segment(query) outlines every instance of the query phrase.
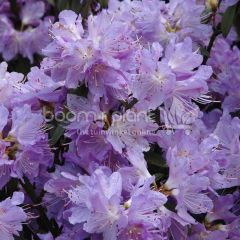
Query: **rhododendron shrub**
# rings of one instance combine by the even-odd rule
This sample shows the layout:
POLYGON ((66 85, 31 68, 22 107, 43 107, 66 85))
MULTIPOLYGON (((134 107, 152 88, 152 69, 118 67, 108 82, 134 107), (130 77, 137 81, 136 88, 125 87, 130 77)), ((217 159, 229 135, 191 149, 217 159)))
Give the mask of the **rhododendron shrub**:
POLYGON ((82 240, 87 239, 98 240, 240 240, 240 64, 240 25, 240 1, 173 0, 167 1, 154 0, 94 1, 0 0, 0 189, 0 240, 82 240))

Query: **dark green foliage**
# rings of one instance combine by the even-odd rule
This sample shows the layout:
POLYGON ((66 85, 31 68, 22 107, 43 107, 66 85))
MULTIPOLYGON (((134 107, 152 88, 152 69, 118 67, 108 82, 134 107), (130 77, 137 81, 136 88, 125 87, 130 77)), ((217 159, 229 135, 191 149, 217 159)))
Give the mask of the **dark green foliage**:
POLYGON ((237 11, 238 5, 239 4, 235 4, 235 5, 228 7, 228 8, 224 14, 223 14, 222 18, 221 27, 222 33, 224 37, 227 37, 232 27, 233 26, 237 11))

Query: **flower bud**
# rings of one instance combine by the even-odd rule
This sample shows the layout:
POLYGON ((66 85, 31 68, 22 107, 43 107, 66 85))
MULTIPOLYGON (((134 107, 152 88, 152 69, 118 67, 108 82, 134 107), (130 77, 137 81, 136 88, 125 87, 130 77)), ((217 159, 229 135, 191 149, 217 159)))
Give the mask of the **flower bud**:
POLYGON ((212 9, 210 10, 216 11, 216 10, 218 6, 218 0, 207 0, 206 3, 207 8, 212 9))

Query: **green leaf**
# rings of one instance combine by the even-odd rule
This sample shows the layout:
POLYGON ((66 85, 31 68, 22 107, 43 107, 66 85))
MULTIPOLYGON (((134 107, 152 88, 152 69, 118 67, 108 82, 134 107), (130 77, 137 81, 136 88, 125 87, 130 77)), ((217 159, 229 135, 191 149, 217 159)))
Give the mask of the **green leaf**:
POLYGON ((17 58, 13 59, 14 60, 9 61, 9 71, 14 71, 22 73, 25 75, 27 75, 29 72, 31 67, 31 63, 30 63, 29 59, 25 58, 20 55, 18 55, 17 58))
POLYGON ((154 174, 155 176, 155 181, 157 182, 161 180, 161 179, 165 177, 163 173, 158 173, 154 174))
POLYGON ((232 26, 233 26, 234 21, 237 8, 237 4, 234 5, 229 7, 228 7, 224 14, 223 15, 222 19, 221 26, 222 33, 224 37, 228 37, 226 36, 228 35, 230 31, 232 26))
POLYGON ((92 2, 94 1, 92 0, 86 0, 82 2, 81 7, 81 15, 83 19, 87 19, 87 17, 88 17, 92 2))
POLYGON ((71 5, 71 10, 72 10, 77 13, 79 13, 81 8, 81 4, 79 0, 72 0, 71 5))
POLYGON ((108 6, 108 0, 100 0, 99 3, 100 1, 101 8, 107 8, 108 6))
POLYGON ((151 152, 149 152, 145 154, 145 158, 149 164, 159 167, 166 167, 166 163, 165 161, 159 153, 151 152))
POLYGON ((70 94, 72 94, 85 97, 86 98, 87 98, 88 92, 88 88, 86 86, 82 85, 83 86, 80 86, 74 89, 69 89, 68 92, 70 94))
POLYGON ((12 12, 17 15, 19 11, 18 5, 16 0, 10 0, 10 4, 12 12))
POLYGON ((209 53, 207 49, 205 47, 201 47, 203 48, 200 48, 200 51, 203 56, 209 57, 209 53))
POLYGON ((47 2, 53 6, 55 6, 55 1, 53 0, 47 0, 47 2))
POLYGON ((57 3, 57 7, 59 11, 66 10, 64 9, 69 9, 69 6, 70 4, 68 0, 58 0, 57 3))
POLYGON ((238 42, 240 39, 240 6, 239 4, 237 12, 235 16, 234 24, 236 31, 238 35, 238 42))
POLYGON ((55 145, 63 135, 65 130, 62 126, 58 125, 54 131, 51 137, 50 143, 53 145, 55 145))

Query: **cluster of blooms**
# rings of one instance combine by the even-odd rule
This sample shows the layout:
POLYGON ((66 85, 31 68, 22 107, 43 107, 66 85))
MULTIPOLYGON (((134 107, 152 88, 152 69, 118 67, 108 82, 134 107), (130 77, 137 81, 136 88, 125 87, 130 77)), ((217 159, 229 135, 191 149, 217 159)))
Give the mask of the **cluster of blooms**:
POLYGON ((239 68, 240 54, 239 48, 235 46, 231 47, 231 42, 229 43, 226 39, 222 38, 218 38, 216 41, 211 53, 211 57, 208 62, 213 68, 214 74, 210 84, 210 89, 215 92, 221 95, 221 100, 223 101, 223 105, 224 109, 229 110, 227 111, 233 112, 240 108, 240 96, 239 92, 240 82, 239 68))
MULTIPOLYGON (((22 230, 22 224, 28 221, 31 230, 42 240, 62 240, 99 239, 160 240, 177 239, 240 240, 240 205, 239 201, 240 171, 240 119, 233 116, 240 107, 239 89, 240 85, 240 50, 228 39, 218 36, 206 65, 203 65, 203 57, 198 49, 208 44, 212 31, 211 24, 202 24, 205 5, 196 0, 175 0, 168 3, 156 0, 124 1, 110 0, 108 9, 89 16, 86 22, 73 11, 65 10, 60 13, 58 22, 51 25, 50 32, 52 40, 46 47, 37 44, 45 56, 40 67, 33 67, 25 79, 21 73, 7 72, 7 62, 0 63, 0 188, 4 187, 13 178, 19 180, 19 192, 14 192, 12 197, 0 202, 0 236, 4 236, 4 240, 10 240, 22 230), (46 217, 55 221, 60 228, 59 232, 51 231, 44 233, 37 228, 33 213, 29 213, 36 203, 30 199, 25 184, 31 184, 42 197, 41 205, 46 207, 46 217), (155 153, 154 163, 166 172, 156 171, 161 176, 154 176, 146 156, 155 149, 161 149, 161 154, 155 153), (220 105, 217 100, 222 102, 221 108, 209 109, 212 104, 220 105), (64 129, 64 134, 55 139, 59 129, 64 129), (26 212, 24 207, 16 206, 24 202, 28 207, 26 212), (61 148, 61 154, 55 154, 61 148)), ((39 20, 44 14, 43 2, 27 1, 23 3, 21 18, 24 26, 45 26, 46 22, 39 20)), ((5 40, 1 42, 11 41, 11 48, 0 45, 4 58, 9 60, 19 52, 31 59, 36 49, 22 48, 12 40, 17 32, 13 30, 12 36, 1 35, 5 40)), ((0 24, 9 24, 9 15, 5 13, 0 24)), ((35 33, 29 38, 42 42, 42 37, 35 33)), ((20 34, 29 34, 33 29, 29 28, 20 34)), ((7 8, 4 1, 0 9, 7 8)))
POLYGON ((23 0, 17 0, 13 8, 20 8, 20 16, 16 16, 11 10, 10 0, 1 0, 0 3, 0 52, 5 61, 8 61, 13 59, 19 54, 33 62, 34 58, 34 54, 38 53, 40 54, 42 49, 49 43, 50 39, 48 36, 48 29, 50 25, 50 21, 53 20, 52 17, 44 17, 46 9, 49 7, 47 1, 23 0))

